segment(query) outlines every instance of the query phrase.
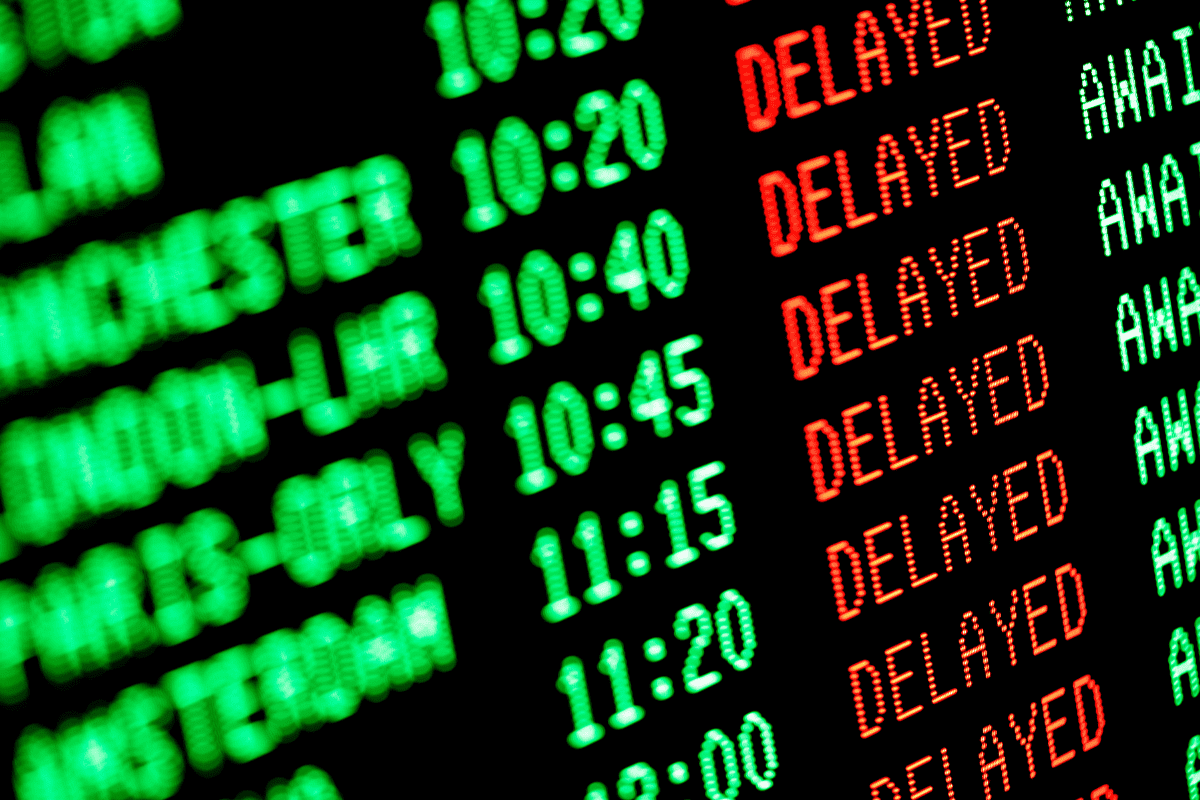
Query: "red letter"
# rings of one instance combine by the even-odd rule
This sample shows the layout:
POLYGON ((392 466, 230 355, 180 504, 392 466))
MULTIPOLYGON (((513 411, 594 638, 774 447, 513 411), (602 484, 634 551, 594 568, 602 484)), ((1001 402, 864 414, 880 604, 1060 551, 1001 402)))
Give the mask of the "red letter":
POLYGON ((892 83, 885 40, 877 20, 869 10, 859 11, 855 24, 856 34, 854 44, 861 88, 864 93, 872 92, 872 86, 869 67, 869 60, 877 59, 880 76, 880 83, 885 86, 892 83), (872 35, 874 46, 870 51, 866 47, 866 37, 868 32, 872 35))
POLYGON ((942 504, 940 508, 940 519, 938 524, 947 572, 952 572, 953 568, 949 543, 956 538, 961 538, 965 561, 967 564, 971 563, 971 558, 965 518, 958 506, 957 500, 951 495, 942 497, 942 504), (958 529, 952 532, 947 532, 947 523, 951 509, 959 525, 958 529))
POLYGON ((932 423, 940 420, 941 424, 944 444, 948 448, 952 443, 945 399, 938 389, 938 384, 930 376, 923 378, 919 391, 920 401, 918 405, 918 412, 921 429, 927 455, 933 455, 932 437, 929 430, 932 423), (926 414, 930 400, 930 394, 937 402, 938 412, 933 414, 926 414))
POLYGON ((927 786, 918 790, 916 784, 915 775, 915 771, 933 760, 930 754, 910 764, 905 767, 910 791, 910 800, 918 800, 933 791, 932 786, 927 786))
POLYGON ((1025 469, 1028 461, 1024 461, 1003 471, 1007 500, 1014 537, 1014 541, 1018 541, 1036 533, 1040 527, 1036 524, 1024 530, 1020 530, 1017 518, 1017 511, 1015 506, 1019 503, 1028 499, 1029 493, 1026 491, 1014 496, 1012 489, 1011 476, 1016 473, 1025 469))
POLYGON ((898 458, 893 427, 890 414, 887 395, 878 396, 880 414, 890 469, 896 470, 916 461, 919 456, 912 454, 903 458, 898 458))
POLYGON ((954 188, 962 188, 981 179, 978 174, 960 180, 957 151, 970 143, 971 139, 963 139, 955 141, 952 130, 951 120, 967 114, 969 109, 965 107, 943 115, 942 119, 945 124, 945 136, 948 156, 951 168, 951 172, 954 188))
POLYGON ((901 39, 905 45, 909 74, 914 77, 919 74, 914 42, 919 24, 918 18, 919 0, 911 0, 911 11, 907 16, 908 21, 906 25, 899 15, 895 3, 886 4, 887 17, 892 21, 894 31, 901 39))
POLYGON ((795 252, 803 227, 800 205, 795 185, 790 182, 781 170, 762 175, 759 180, 763 206, 772 255, 779 257, 795 252), (775 192, 776 185, 783 192, 789 230, 786 240, 784 237, 775 192))
POLYGON ((1010 725, 1018 742, 1023 746, 1026 752, 1028 769, 1031 779, 1036 777, 1035 763, 1032 754, 1032 746, 1036 729, 1036 721, 1037 703, 1030 703, 1030 709, 1031 715, 1029 719, 1027 733, 1022 737, 1021 727, 1015 720, 1015 715, 1010 712, 1009 717, 1010 725))
POLYGON ((839 621, 846 621, 858 615, 866 594, 861 562, 859 555, 846 540, 826 547, 839 621), (856 597, 853 603, 854 607, 852 610, 847 602, 838 553, 846 552, 851 568, 856 597))
POLYGON ((977 509, 987 524, 993 552, 998 550, 994 524, 994 515, 998 505, 998 491, 999 475, 993 474, 992 478, 991 505, 985 512, 983 502, 976 492, 976 487, 973 483, 969 488, 970 493, 976 504, 977 509))
POLYGON ((924 163, 927 174, 931 197, 938 197, 938 192, 934 160, 936 156, 938 147, 938 134, 940 129, 939 120, 935 118, 930 120, 931 131, 928 149, 923 146, 923 142, 916 134, 916 126, 908 126, 907 131, 908 138, 913 145, 918 158, 924 163))
POLYGON ((959 641, 962 661, 965 677, 966 686, 970 688, 972 684, 969 662, 970 657, 977 654, 981 656, 985 679, 990 679, 990 669, 987 652, 984 632, 973 612, 968 611, 963 613, 963 618, 960 622, 960 626, 962 635, 959 641), (979 643, 971 648, 966 648, 967 624, 968 618, 971 622, 972 628, 977 634, 979 643))
POLYGON ((1028 410, 1036 410, 1044 405, 1048 392, 1048 372, 1043 348, 1033 335, 1028 335, 1020 339, 1017 343, 1028 410), (1040 375, 1042 387, 1039 401, 1034 402, 1033 398, 1024 351, 1024 345, 1032 344, 1038 356, 1040 375))
POLYGON ((882 338, 878 337, 875 324, 867 277, 865 273, 856 274, 856 279, 865 330, 869 349, 875 351, 898 340, 898 335, 888 335, 882 338))
POLYGON ((980 46, 975 46, 973 37, 968 8, 968 0, 960 0, 960 4, 964 25, 966 42, 969 56, 976 56, 986 51, 991 30, 990 26, 986 0, 979 0, 983 31, 980 46))
POLYGON ((935 30, 950 23, 949 17, 935 21, 931 0, 925 0, 924 5, 925 9, 926 27, 929 39, 931 54, 934 60, 934 67, 939 68, 960 60, 960 55, 941 57, 937 36, 935 30))
POLYGON ((957 694, 957 688, 953 688, 940 694, 937 693, 934 671, 932 665, 931 655, 927 633, 921 631, 920 636, 927 677, 933 705, 957 694))
POLYGON ((853 88, 839 92, 835 90, 833 73, 823 26, 813 26, 812 32, 824 98, 826 105, 835 105, 855 97, 857 93, 853 88))
POLYGON ((987 382, 993 413, 995 425, 999 425, 1016 418, 1019 414, 1019 410, 1015 410, 1002 417, 999 412, 995 389, 1009 381, 1009 376, 1004 376, 998 379, 993 379, 990 360, 1008 351, 1006 344, 983 355, 983 360, 987 382))
POLYGON ((1004 113, 994 99, 988 99, 977 104, 980 121, 981 133, 989 177, 1005 171, 1010 149, 1006 123, 1004 113), (986 117, 986 110, 990 107, 995 107, 1000 127, 1002 152, 1000 165, 996 167, 992 154, 992 148, 989 129, 986 117))
POLYGON ((1105 723, 1100 690, 1098 685, 1088 674, 1073 682, 1073 686, 1083 751, 1085 752, 1095 747, 1100 743, 1105 723), (1094 737, 1089 736, 1083 699, 1081 690, 1085 685, 1091 690, 1097 718, 1097 725, 1096 732, 1094 737))
POLYGON ((840 338, 837 330, 838 326, 850 320, 853 316, 852 312, 846 311, 835 313, 833 305, 833 295, 850 287, 851 283, 847 278, 819 288, 827 338, 829 342, 831 359, 833 365, 839 365, 862 355, 863 351, 859 348, 843 353, 840 347, 840 338))
POLYGON ((1015 219, 1011 217, 998 223, 998 231, 1003 259, 1005 267, 1005 272, 1009 295, 1017 293, 1025 288, 1029 276, 1030 268, 1023 229, 1015 223, 1015 219), (1012 277, 1011 264, 1004 229, 1009 225, 1013 225, 1018 238, 1023 266, 1023 273, 1020 284, 1014 284, 1012 277))
POLYGON ((842 233, 842 226, 835 225, 821 229, 817 202, 832 196, 831 189, 824 187, 818 190, 813 187, 812 172, 829 164, 830 160, 828 156, 820 156, 797 164, 800 186, 800 192, 811 241, 815 243, 842 233))
POLYGON ((838 496, 844 478, 845 472, 838 433, 824 418, 804 426, 804 428, 817 499, 820 503, 838 496), (823 432, 829 443, 833 474, 831 485, 826 485, 820 451, 819 436, 823 432))
POLYGON ((1000 299, 997 293, 981 299, 975 271, 990 265, 990 258, 986 258, 979 261, 974 260, 972 249, 970 241, 987 233, 988 228, 986 227, 967 233, 963 238, 963 246, 966 256, 966 261, 969 272, 974 306, 978 308, 1000 299))
POLYGON ((846 152, 838 149, 834 154, 839 183, 839 187, 848 228, 853 229, 875 220, 878 215, 874 212, 870 212, 864 215, 858 215, 855 208, 846 152))
POLYGON ((963 381, 959 378, 955 367, 951 366, 948 370, 956 388, 957 392, 966 405, 968 413, 972 436, 978 434, 978 427, 974 404, 974 400, 978 387, 979 358, 972 358, 972 370, 970 378, 971 388, 969 392, 965 391, 963 381))
POLYGON ((1056 569, 1055 574, 1065 639, 1069 640, 1081 634, 1087 612, 1083 589, 1081 574, 1069 563, 1056 569), (1079 607, 1079 616, 1073 628, 1070 624, 1066 593, 1064 589, 1063 575, 1069 573, 1075 581, 1076 596, 1079 607))
POLYGON ((1013 634, 1018 614, 1018 594, 1016 590, 1012 590, 1009 614, 1009 622, 1005 624, 1003 614, 997 608, 994 600, 990 601, 989 606, 998 626, 1006 636, 1012 667, 1017 664, 1013 634))
POLYGON ((897 288, 903 328, 906 336, 910 336, 914 333, 909 305, 919 301, 925 328, 932 328, 932 317, 924 277, 920 274, 916 261, 910 256, 906 256, 901 259, 901 265, 899 269, 899 281, 897 288), (912 276, 915 280, 918 291, 910 295, 907 291, 907 283, 910 271, 912 276))
POLYGON ((1055 525, 1063 521, 1068 500, 1067 490, 1065 484, 1065 471, 1061 459, 1054 455, 1053 450, 1047 450, 1037 456, 1038 469, 1046 518, 1048 527, 1055 525), (1043 461, 1049 459, 1056 467, 1058 484, 1061 500, 1057 514, 1051 517, 1051 504, 1047 481, 1042 465, 1043 461))
POLYGON ((892 792, 892 800, 902 800, 902 794, 900 789, 886 776, 871 783, 870 786, 873 800, 881 800, 880 789, 886 786, 892 792))
POLYGON ((785 328, 795 379, 799 381, 813 376, 818 373, 824 350, 821 337, 819 316, 816 310, 804 296, 796 296, 781 303, 784 318, 785 328), (806 366, 804 359, 796 309, 802 310, 806 318, 807 330, 812 351, 812 355, 806 366))
POLYGON ((848 668, 850 677, 855 709, 861 738, 867 738, 879 732, 887 710, 880 674, 869 661, 864 659, 848 668), (873 685, 877 715, 874 719, 874 725, 869 728, 860 680, 858 673, 864 669, 869 673, 873 685))
MULTIPOLYGON (((1039 645, 1034 619, 1046 613, 1048 608, 1045 604, 1034 610, 1030 596, 1030 590, 1044 584, 1047 577, 1044 575, 1023 585, 1024 601, 1033 649, 1033 655, 1038 655, 1056 646, 1057 637, 1039 645)), ((1052 730, 1049 726, 1049 721, 1047 718, 1047 733, 1052 730)))
POLYGON ((981 737, 981 750, 979 754, 979 758, 985 791, 985 800, 991 800, 991 794, 989 778, 989 772, 997 767, 1001 769, 1002 783, 1005 792, 1009 791, 1010 786, 1007 771, 1003 748, 998 735, 991 725, 987 725, 983 729, 981 737), (987 762, 985 756, 987 744, 987 736, 990 732, 991 739, 998 752, 998 756, 995 760, 987 762))
POLYGON ((889 552, 877 557, 874 537, 892 528, 892 522, 885 522, 867 530, 863 534, 876 604, 881 604, 897 597, 903 593, 903 588, 898 588, 885 593, 883 589, 879 566, 889 562, 894 558, 894 554, 889 552))
POLYGON ((799 103, 795 83, 795 78, 810 72, 810 64, 803 62, 794 66, 789 48, 808 39, 808 32, 804 30, 797 30, 774 40, 782 82, 783 96, 789 118, 796 118, 818 111, 822 104, 815 100, 799 103))
POLYGON ((774 126, 781 103, 778 81, 775 72, 775 63, 757 43, 738 49, 735 54, 745 109, 750 131, 759 132, 774 126), (762 113, 753 67, 754 62, 759 65, 763 78, 763 86, 767 104, 766 113, 762 113))
POLYGON ((894 212, 888 184, 899 181, 902 205, 907 208, 912 206, 911 193, 905 165, 905 158, 900 151, 898 144, 890 133, 879 137, 879 142, 876 146, 877 152, 876 173, 881 201, 882 213, 887 216, 894 212), (891 172, 887 172, 886 161, 890 156, 897 168, 891 172))
POLYGON ((856 436, 853 417, 870 409, 872 405, 870 401, 842 410, 843 425, 847 440, 847 449, 850 457, 851 473, 854 485, 859 486, 881 477, 884 472, 880 469, 876 469, 868 473, 864 474, 861 467, 861 460, 859 456, 859 448, 874 439, 873 434, 868 433, 856 436))
POLYGON ((907 710, 903 709, 899 684, 913 676, 913 671, 909 670, 901 674, 897 674, 895 664, 895 655, 913 644, 911 640, 907 640, 889 648, 885 652, 889 680, 898 721, 904 720, 923 710, 924 706, 920 704, 907 710))
POLYGON ((1052 768, 1059 766, 1075 757, 1077 751, 1073 749, 1060 756, 1057 753, 1053 732, 1066 724, 1065 716, 1051 722, 1049 704, 1065 695, 1065 687, 1061 687, 1053 692, 1041 698, 1041 704, 1044 718, 1046 735, 1052 768))

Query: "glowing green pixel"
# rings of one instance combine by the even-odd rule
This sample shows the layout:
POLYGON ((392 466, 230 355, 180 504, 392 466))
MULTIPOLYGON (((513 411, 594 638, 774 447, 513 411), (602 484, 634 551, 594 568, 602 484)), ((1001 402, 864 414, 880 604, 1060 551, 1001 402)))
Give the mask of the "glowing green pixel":
POLYGON ((661 701, 671 698, 674 694, 674 688, 672 680, 669 677, 661 676, 654 679, 651 683, 651 689, 653 697, 657 700, 661 701))
POLYGON ((673 552, 666 558, 667 567, 677 568, 697 560, 700 550, 689 545, 678 484, 673 480, 666 480, 662 482, 655 506, 655 512, 665 515, 673 552))
POLYGON ((593 322, 599 320, 604 314, 603 302, 601 297, 595 293, 585 293, 578 298, 576 302, 576 307, 577 313, 581 320, 585 322, 593 322))
POLYGON ((654 637, 643 642, 643 652, 646 660, 655 663, 664 659, 667 655, 666 644, 664 640, 660 637, 654 637))
POLYGON ((618 520, 618 525, 623 536, 632 538, 641 534, 644 530, 644 524, 642 516, 638 511, 629 511, 621 514, 618 520))
POLYGON ((604 647, 598 667, 599 672, 610 677, 616 711, 609 719, 609 724, 615 729, 622 729, 634 724, 645 717, 645 709, 634 704, 623 645, 619 640, 609 639, 604 643, 604 647))
POLYGON ((595 446, 595 441, 586 399, 570 382, 560 381, 549 388, 542 412, 548 447, 552 459, 568 475, 579 475, 587 471, 595 446))
POLYGON ((584 551, 591 586, 584 591, 584 600, 590 604, 598 604, 618 596, 621 591, 621 584, 610 577, 608 563, 599 518, 594 512, 586 511, 580 515, 572 541, 575 546, 584 551))
POLYGON ((543 617, 547 622, 554 623, 568 618, 581 611, 582 605, 578 598, 570 595, 567 576, 563 563, 562 551, 558 534, 553 528, 543 528, 538 531, 530 557, 533 564, 542 570, 547 592, 548 602, 541 612, 543 617))
POLYGON ((622 423, 613 423, 605 424, 601 430, 601 441, 606 450, 613 451, 623 449, 628 442, 628 436, 626 428, 622 423))
POLYGON ((526 330, 543 346, 554 346, 561 342, 565 336, 570 317, 570 304, 562 269, 545 250, 532 250, 524 256, 517 278, 517 294, 520 301, 522 319, 526 330))
POLYGON ((448 98, 460 97, 476 91, 483 81, 478 71, 470 64, 459 4, 456 0, 437 0, 431 4, 426 21, 426 30, 437 43, 442 70, 435 87, 441 96, 448 98))
MULTIPOLYGON (((679 610, 674 621, 673 632, 678 640, 687 640, 690 635, 690 623, 695 620, 697 635, 692 637, 682 671, 685 688, 689 693, 698 693, 722 681, 722 674, 715 670, 700 676, 699 668, 704 650, 711 644, 714 630, 711 613, 701 604, 696 603, 679 610)), ((733 766, 736 770, 736 759, 733 766)))
POLYGON ((614 383, 606 382, 597 385, 593 391, 593 398, 597 408, 604 411, 608 411, 616 409, 619 405, 620 401, 619 389, 614 383))
POLYGON ((551 168, 551 183, 556 190, 562 192, 572 191, 580 185, 580 174, 577 166, 571 162, 558 162, 551 168))
POLYGON ((541 61, 550 58, 554 53, 557 47, 553 33, 544 28, 539 28, 530 31, 525 40, 526 51, 530 58, 537 61, 541 61))
POLYGON ((466 30, 472 58, 479 71, 492 82, 506 82, 515 74, 521 50, 520 38, 513 6, 511 0, 468 0, 465 11, 466 30))
POLYGON ((649 555, 644 551, 636 551, 629 554, 626 559, 626 568, 630 575, 636 577, 641 577, 649 573, 651 569, 651 563, 649 555))
POLYGON ((478 294, 479 301, 490 309, 496 341, 489 349, 489 356, 495 364, 508 364, 525 357, 532 351, 532 344, 528 337, 520 333, 515 299, 508 270, 501 264, 493 264, 485 269, 478 294))
POLYGON ((534 19, 539 18, 545 15, 548 9, 548 0, 517 0, 517 9, 521 16, 528 19, 534 19))
POLYGON ((588 694, 582 661, 573 655, 563 660, 556 686, 559 691, 567 695, 573 723, 575 729, 567 737, 568 744, 573 748, 582 748, 602 739, 605 733, 605 728, 593 720, 590 699, 588 694))
POLYGON ((673 784, 680 785, 689 781, 689 771, 686 762, 674 762, 668 766, 667 770, 669 779, 673 784))
POLYGON ((545 190, 546 177, 538 138, 525 122, 517 116, 503 118, 498 125, 491 143, 491 154, 497 189, 504 202, 518 215, 527 215, 538 210, 545 190))
POLYGON ((543 141, 548 149, 556 152, 568 148, 572 142, 572 131, 570 126, 567 122, 560 120, 554 120, 546 124, 543 130, 543 141))
POLYGON ((537 493, 553 486, 557 479, 557 472, 545 464, 536 415, 532 401, 526 397, 518 397, 511 402, 504 427, 505 433, 513 438, 516 442, 522 473, 516 480, 515 484, 518 491, 526 495, 537 493))
POLYGON ((465 513, 459 482, 464 462, 465 437, 462 427, 452 421, 439 426, 436 443, 428 434, 418 433, 409 438, 408 452, 421 477, 431 487, 439 520, 448 527, 458 526, 463 521, 465 513))
POLYGON ((474 130, 466 130, 458 137, 451 162, 453 169, 463 175, 469 207, 463 218, 463 226, 470 232, 481 232, 502 224, 507 218, 507 208, 496 200, 486 148, 481 134, 474 130))

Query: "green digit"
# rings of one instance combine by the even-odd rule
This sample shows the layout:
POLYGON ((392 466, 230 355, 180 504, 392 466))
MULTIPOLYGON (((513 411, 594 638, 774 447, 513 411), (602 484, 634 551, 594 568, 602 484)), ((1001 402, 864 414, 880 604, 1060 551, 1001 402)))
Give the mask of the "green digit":
POLYGON ((645 762, 638 762, 622 770, 617 781, 617 794, 623 800, 653 800, 659 796, 659 787, 656 771, 645 762), (638 792, 637 786, 640 781, 642 792, 638 792))
POLYGON ((642 237, 645 260, 650 280, 667 299, 681 296, 684 292, 690 270, 686 245, 682 226, 667 209, 657 209, 649 214, 642 237))
POLYGON ((554 623, 568 618, 579 612, 582 606, 578 598, 570 595, 568 581, 564 566, 560 541, 557 532, 550 528, 544 528, 538 531, 531 556, 532 563, 543 571, 549 603, 541 611, 543 617, 547 622, 554 623))
POLYGON ((601 188, 625 180, 631 173, 630 165, 624 162, 607 163, 611 146, 621 132, 621 109, 616 99, 607 90, 595 90, 579 97, 574 113, 575 124, 580 130, 593 132, 583 160, 584 173, 589 185, 594 188, 601 188))
POLYGON ((733 543, 736 526, 731 502, 722 494, 708 495, 706 485, 707 480, 724 472, 725 468, 723 462, 715 461, 688 472, 688 483, 694 509, 697 514, 705 514, 717 510, 721 532, 718 536, 708 532, 700 534, 699 541, 710 551, 719 550, 733 543))
POLYGON ((744 775, 760 792, 771 788, 779 766, 771 724, 756 711, 751 711, 745 715, 738 738, 744 775), (758 773, 755 753, 753 745, 753 734, 755 730, 759 731, 766 769, 762 774, 758 773))
POLYGON ((443 73, 439 76, 436 86, 438 93, 445 98, 461 97, 477 90, 483 82, 479 73, 469 62, 460 8, 457 0, 439 0, 431 4, 426 22, 426 30, 436 40, 443 73))
POLYGON ((611 578, 599 518, 594 512, 586 511, 580 515, 572 541, 576 547, 584 551, 591 586, 583 593, 584 600, 590 604, 598 604, 618 596, 622 589, 621 584, 611 578))
MULTIPOLYGON (((623 143, 627 154, 641 170, 652 170, 661 165, 667 141, 660 99, 644 80, 634 79, 625 84, 620 101, 620 121, 623 143)), ((614 5, 618 0, 606 0, 614 5)), ((639 4, 641 0, 633 0, 639 4)))
POLYGON ((594 722, 582 661, 578 657, 570 656, 563 660, 556 686, 559 691, 567 695, 575 730, 568 735, 567 740, 570 746, 577 749, 585 747, 603 738, 605 730, 601 724, 594 722))
POLYGON ((510 406, 504 428, 506 433, 515 440, 521 465, 522 473, 516 480, 516 487, 519 492, 526 495, 533 494, 549 488, 554 485, 557 479, 557 472, 545 464, 535 410, 532 401, 526 397, 518 397, 513 400, 510 406))
POLYGON ((512 78, 517 67, 521 49, 521 44, 515 12, 511 0, 468 0, 465 13, 466 29, 472 57, 480 72, 492 82, 504 82, 512 78))
POLYGON ((672 404, 666 393, 660 358, 655 351, 644 351, 641 357, 640 363, 628 396, 632 415, 635 421, 651 420, 656 435, 662 438, 669 436, 674 432, 670 412, 672 404))
POLYGON ((702 675, 698 673, 704 650, 711 644, 714 631, 711 613, 701 604, 697 603, 679 610, 674 621, 673 630, 675 637, 680 640, 687 640, 690 635, 690 623, 694 620, 696 624, 697 635, 691 638, 687 655, 682 672, 686 690, 690 693, 698 693, 720 682, 723 675, 718 671, 714 670, 702 675))
POLYGON ((505 203, 518 215, 527 215, 538 210, 546 188, 546 175, 538 137, 521 118, 513 116, 500 120, 491 143, 491 154, 498 192, 505 203))
POLYGON ((642 0, 598 0, 599 12, 601 21, 618 41, 627 41, 637 36, 644 11, 642 0))
POLYGON ((481 134, 474 130, 466 130, 458 138, 452 159, 452 168, 463 175, 469 206, 463 217, 463 227, 472 232, 481 232, 502 224, 507 218, 507 208, 496 200, 486 148, 481 134))
POLYGON ((715 618, 715 624, 722 656, 735 670, 744 671, 750 667, 756 646, 756 641, 750 605, 740 593, 733 589, 722 592, 715 618), (735 648, 731 619, 731 612, 736 612, 743 647, 740 652, 735 648))
POLYGON ((0 702, 9 705, 19 702, 28 696, 28 685, 24 666, 24 662, 34 654, 27 586, 14 580, 2 580, 0 584, 0 702))
POLYGON ((604 265, 607 288, 614 293, 628 293, 631 309, 642 310, 648 307, 650 301, 647 285, 647 274, 642 262, 642 255, 638 240, 636 227, 631 221, 623 221, 616 226, 609 252, 604 265))
POLYGON ((702 423, 711 418, 714 403, 710 381, 706 374, 698 368, 684 369, 683 355, 698 348, 704 343, 700 336, 694 334, 667 343, 663 348, 667 371, 672 388, 681 389, 689 387, 694 388, 698 407, 694 409, 684 406, 679 407, 675 412, 678 419, 686 426, 694 426, 702 423))
POLYGON ((554 346, 561 342, 565 336, 570 317, 570 301, 566 290, 565 279, 561 268, 545 250, 535 250, 527 253, 523 259, 517 278, 517 292, 520 303, 523 322, 527 331, 544 346, 554 346))
POLYGON ((569 57, 577 57, 597 51, 605 47, 607 43, 607 36, 602 31, 592 31, 584 33, 582 29, 589 11, 597 0, 567 0, 559 30, 559 39, 564 53, 569 57))
POLYGON ((731 800, 737 796, 742 782, 738 773, 737 752, 732 742, 726 734, 719 729, 712 729, 706 733, 699 755, 700 770, 706 795, 712 800, 731 800), (719 749, 727 787, 724 793, 720 789, 720 777, 716 767, 714 752, 719 749))
POLYGON ((569 475, 578 475, 587 471, 595 446, 595 440, 586 399, 570 382, 560 381, 550 386, 542 413, 551 458, 569 475))
POLYGON ((661 485, 655 508, 657 512, 666 516, 669 534, 672 546, 672 554, 665 559, 668 567, 677 568, 694 561, 699 555, 699 550, 689 545, 678 484, 672 480, 664 480, 661 485))
POLYGON ((645 717, 645 709, 634 704, 628 671, 628 667, 622 642, 616 639, 609 639, 604 643, 604 647, 598 667, 600 673, 609 676, 612 687, 616 711, 609 719, 609 724, 615 729, 622 729, 634 724, 645 717))
POLYGON ((525 357, 532 351, 532 345, 528 337, 520 333, 515 300, 508 269, 498 263, 485 268, 478 295, 480 302, 490 309, 496 341, 489 349, 489 356, 496 364, 508 364, 525 357))

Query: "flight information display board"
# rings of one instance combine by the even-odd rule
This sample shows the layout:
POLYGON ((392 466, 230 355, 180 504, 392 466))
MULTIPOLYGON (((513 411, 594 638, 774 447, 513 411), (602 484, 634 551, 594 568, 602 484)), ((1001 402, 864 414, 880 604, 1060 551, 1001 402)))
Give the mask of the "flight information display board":
POLYGON ((764 0, 450 0, 322 5, 144 0, 0 0, 0 698, 13 797, 23 800, 309 799, 504 795, 589 800, 724 800, 818 795, 878 800, 1161 797, 1200 800, 1200 626, 1194 593, 1200 552, 1200 279, 1191 199, 1200 189, 1200 97, 1190 55, 1198 8, 1159 0, 912 0, 817 4, 764 0))

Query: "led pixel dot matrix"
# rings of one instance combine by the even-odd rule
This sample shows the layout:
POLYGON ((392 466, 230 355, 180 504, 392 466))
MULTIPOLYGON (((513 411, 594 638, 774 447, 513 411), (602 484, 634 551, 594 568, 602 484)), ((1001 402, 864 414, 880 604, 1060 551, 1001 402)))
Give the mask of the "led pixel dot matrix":
POLYGON ((0 1, 0 701, 13 800, 285 800, 510 793, 582 800, 721 800, 813 794, 874 800, 1153 797, 1199 799, 1200 495, 1192 486, 1200 435, 1200 307, 1193 201, 1200 190, 1200 101, 1192 55, 1200 16, 1159 0, 904 0, 809 6, 761 0, 441 0, 304 9, 235 3, 0 1))

